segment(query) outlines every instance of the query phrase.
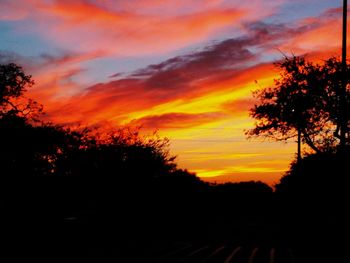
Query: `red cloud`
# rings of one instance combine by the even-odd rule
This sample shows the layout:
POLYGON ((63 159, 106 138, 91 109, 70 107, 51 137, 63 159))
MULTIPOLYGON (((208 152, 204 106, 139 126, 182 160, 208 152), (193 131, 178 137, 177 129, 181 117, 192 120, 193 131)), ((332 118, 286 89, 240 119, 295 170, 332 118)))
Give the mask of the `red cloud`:
MULTIPOLYGON (((178 45, 181 37, 188 38, 197 41, 202 34, 207 35, 210 30, 215 30, 236 21, 240 21, 242 14, 239 10, 247 10, 246 4, 238 5, 240 9, 224 9, 217 8, 213 10, 201 9, 197 12, 193 12, 161 16, 153 14, 141 14, 127 9, 123 10, 107 9, 101 4, 83 1, 55 1, 51 3, 31 0, 26 4, 36 8, 32 19, 47 21, 48 31, 60 41, 77 41, 78 49, 82 45, 91 46, 93 50, 98 46, 107 47, 104 52, 97 51, 65 54, 61 56, 42 55, 37 68, 45 66, 45 70, 34 73, 38 84, 33 94, 45 104, 50 117, 62 122, 83 121, 89 123, 96 123, 106 119, 120 121, 127 118, 128 114, 139 111, 148 110, 158 105, 178 100, 187 101, 219 91, 234 90, 247 83, 251 83, 267 76, 272 76, 270 63, 258 65, 259 55, 251 51, 257 48, 263 53, 267 53, 277 46, 285 47, 299 39, 306 41, 308 35, 327 28, 327 22, 338 21, 337 10, 329 11, 325 17, 325 22, 319 22, 320 19, 311 19, 305 20, 296 25, 249 23, 245 25, 248 35, 215 43, 199 51, 171 58, 161 63, 150 66, 127 75, 120 76, 118 80, 97 84, 84 89, 74 81, 74 77, 85 71, 81 63, 105 56, 113 49, 118 49, 119 45, 133 50, 133 43, 139 48, 158 52, 178 45), (170 45, 152 40, 166 39, 170 45), (72 95, 71 99, 57 100, 57 96, 68 98, 72 95), (60 39, 61 33, 67 37, 60 39), (44 17, 36 17, 40 13, 44 17), (151 49, 147 44, 153 44, 151 49), (114 45, 108 44, 113 40, 114 45), (163 48, 158 48, 158 43, 163 48)), ((233 112, 239 110, 236 106, 227 104, 224 109, 233 112)))
POLYGON ((89 3, 84 1, 58 1, 48 4, 40 3, 35 6, 36 15, 31 18, 39 25, 40 33, 45 32, 44 36, 64 45, 70 45, 86 51, 97 50, 104 50, 110 54, 129 55, 165 52, 179 48, 205 39, 211 34, 238 21, 247 13, 243 10, 237 9, 220 9, 193 11, 187 14, 158 15, 152 14, 139 14, 135 10, 123 11, 112 9, 107 9, 101 5, 89 3))
POLYGON ((161 115, 157 115, 147 116, 130 122, 129 125, 134 126, 140 126, 145 129, 149 130, 162 129, 180 129, 194 127, 203 124, 218 120, 227 116, 223 113, 217 112, 209 112, 207 113, 194 114, 180 113, 170 113, 161 115))
POLYGON ((250 3, 237 3, 225 4, 215 0, 197 1, 190 0, 170 1, 161 1, 157 0, 124 2, 106 1, 86 1, 80 0, 70 1, 64 0, 58 1, 22 0, 5 1, 5 11, 0 10, 0 18, 9 19, 9 12, 16 19, 26 21, 25 25, 18 25, 21 30, 34 32, 53 41, 58 45, 67 47, 67 45, 76 50, 85 51, 103 50, 109 54, 126 55, 151 54, 172 51, 205 40, 226 28, 231 27, 239 28, 243 22, 255 21, 270 14, 272 9, 279 4, 267 4, 260 0, 250 1, 250 3), (264 9, 257 7, 265 5, 264 9))

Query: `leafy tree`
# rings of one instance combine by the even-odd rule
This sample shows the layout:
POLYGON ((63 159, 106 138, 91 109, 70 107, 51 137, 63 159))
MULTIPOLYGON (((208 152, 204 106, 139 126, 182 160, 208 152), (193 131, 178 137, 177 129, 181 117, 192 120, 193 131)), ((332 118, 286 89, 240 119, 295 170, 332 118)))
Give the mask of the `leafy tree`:
POLYGON ((82 143, 82 138, 83 134, 58 126, 50 124, 46 124, 34 125, 28 122, 26 118, 9 114, 5 114, 0 120, 0 165, 2 175, 26 177, 37 176, 57 175, 57 161, 61 156, 66 155, 69 149, 78 148, 82 143))
MULTIPOLYGON (((255 127, 247 132, 247 136, 261 136, 273 139, 279 141, 285 141, 298 136, 305 143, 315 152, 333 151, 339 143, 340 136, 339 132, 341 124, 341 116, 343 109, 341 103, 342 71, 341 62, 335 58, 328 59, 323 64, 319 64, 306 61, 303 57, 294 57, 285 57, 283 61, 275 64, 281 71, 279 79, 275 80, 275 85, 255 92, 254 96, 259 100, 259 104, 254 106, 250 113, 252 117, 256 119, 255 127)), ((346 105, 348 111, 350 108, 350 99, 349 90, 347 90, 346 105)), ((348 73, 347 74, 346 84, 350 82, 350 77, 348 73)), ((349 128, 347 131, 347 143, 349 143, 349 128)), ((349 65, 346 72, 350 71, 349 65)))
POLYGON ((15 64, 0 65, 0 142, 2 146, 0 150, 0 163, 4 174, 29 175, 63 175, 76 176, 91 175, 95 177, 99 175, 126 177, 134 177, 145 180, 165 174, 176 170, 175 157, 170 156, 168 149, 169 140, 156 137, 142 138, 137 131, 129 129, 123 129, 107 133, 95 134, 87 129, 74 130, 49 123, 32 123, 42 110, 42 106, 32 100, 25 98, 24 93, 35 84, 30 75, 26 75, 21 67, 15 64))
POLYGON ((7 114, 12 114, 24 117, 35 120, 42 111, 42 106, 35 101, 24 97, 24 93, 31 87, 34 85, 31 75, 26 75, 21 67, 13 63, 9 63, 11 64, 0 65, 0 116, 7 114))
POLYGON ((108 178, 112 180, 127 182, 143 182, 150 181, 156 178, 172 172, 176 170, 175 157, 171 156, 168 151, 169 141, 156 136, 145 138, 139 135, 138 131, 127 128, 107 133, 97 134, 87 129, 79 133, 80 142, 73 147, 62 149, 60 158, 57 159, 57 173, 63 175, 87 176, 108 178))

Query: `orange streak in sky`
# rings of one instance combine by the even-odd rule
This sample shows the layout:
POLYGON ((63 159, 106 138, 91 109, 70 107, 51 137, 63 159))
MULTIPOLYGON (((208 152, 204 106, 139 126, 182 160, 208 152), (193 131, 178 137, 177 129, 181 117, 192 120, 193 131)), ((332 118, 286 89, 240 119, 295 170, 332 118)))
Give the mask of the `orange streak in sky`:
MULTIPOLYGON (((278 181, 292 159, 296 149, 295 142, 285 144, 247 140, 243 130, 254 127, 254 122, 249 116, 249 110, 254 104, 251 92, 259 88, 273 85, 273 79, 278 77, 278 72, 271 63, 262 64, 245 69, 230 70, 220 69, 197 79, 194 68, 199 67, 205 68, 206 61, 184 69, 175 69, 169 74, 148 82, 132 79, 97 84, 86 89, 71 79, 83 69, 82 63, 107 54, 138 54, 161 53, 176 49, 205 40, 221 29, 241 20, 246 13, 240 10, 213 10, 172 17, 121 13, 105 10, 99 7, 81 2, 74 4, 56 2, 56 4, 41 6, 40 13, 58 20, 56 24, 50 24, 49 37, 77 46, 83 50, 82 55, 65 58, 36 73, 37 85, 30 94, 45 105, 49 120, 59 123, 69 124, 78 122, 87 125, 94 125, 107 122, 112 125, 143 125, 146 132, 158 127, 162 136, 168 136, 171 140, 173 153, 178 155, 178 162, 181 167, 190 169, 206 180, 220 182, 225 181, 260 180, 272 184, 278 181), (182 78, 186 79, 192 72, 194 77, 172 88, 170 79, 176 81, 182 78), (91 35, 77 34, 81 31, 91 35)), ((302 20, 299 25, 309 29, 285 39, 280 46, 267 49, 266 53, 275 54, 277 48, 288 54, 293 51, 296 55, 310 54, 306 57, 314 61, 332 55, 340 55, 341 33, 340 19, 328 18, 323 23, 313 19, 302 20)))

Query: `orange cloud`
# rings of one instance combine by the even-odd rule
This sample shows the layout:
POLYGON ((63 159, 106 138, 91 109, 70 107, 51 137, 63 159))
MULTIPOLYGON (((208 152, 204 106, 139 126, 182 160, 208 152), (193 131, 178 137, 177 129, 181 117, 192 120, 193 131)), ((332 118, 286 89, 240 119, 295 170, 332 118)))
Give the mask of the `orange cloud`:
POLYGON ((265 66, 253 66, 247 72, 246 63, 254 62, 256 57, 248 50, 248 46, 253 45, 255 40, 250 39, 231 39, 217 43, 197 52, 172 58, 161 63, 149 66, 117 80, 94 85, 75 95, 64 101, 60 98, 62 106, 57 110, 52 110, 51 103, 57 107, 54 96, 51 92, 58 93, 59 85, 71 85, 67 89, 75 90, 74 81, 69 81, 74 74, 80 73, 82 69, 67 66, 76 61, 92 58, 94 56, 73 56, 52 57, 44 56, 45 63, 51 65, 54 72, 39 78, 39 83, 44 84, 49 87, 46 91, 40 84, 35 97, 47 98, 51 95, 51 101, 46 99, 48 106, 48 114, 57 121, 68 123, 75 121, 80 121, 90 123, 96 123, 107 119, 112 121, 126 119, 130 113, 144 111, 163 104, 172 102, 176 100, 191 101, 214 92, 239 89, 244 83, 251 82, 252 73, 257 77, 264 74, 265 66), (60 71, 61 65, 65 70, 60 71), (65 113, 63 117, 57 117, 65 113))
MULTIPOLYGON (((328 56, 340 55, 341 42, 342 38, 342 8, 336 8, 334 9, 330 9, 325 12, 319 17, 311 17, 298 22, 297 27, 300 28, 300 32, 292 38, 288 39, 281 47, 282 50, 286 50, 295 52, 299 54, 310 53, 324 53, 328 56)), ((348 43, 350 39, 350 37, 348 34, 348 43)))
MULTIPOLYGON (((194 85, 192 77, 177 84, 174 82, 172 86, 167 86, 166 82, 159 86, 155 85, 153 81, 154 75, 150 75, 148 79, 142 79, 132 78, 113 81, 103 84, 98 84, 87 89, 81 94, 74 96, 63 104, 59 111, 49 111, 50 116, 59 122, 72 122, 76 121, 93 124, 105 120, 117 121, 127 120, 130 113, 145 111, 157 106, 177 100, 182 100, 185 104, 189 103, 198 98, 200 103, 201 97, 207 96, 211 93, 215 93, 219 90, 228 92, 238 90, 247 83, 251 83, 256 90, 252 76, 259 78, 266 77, 266 73, 271 74, 271 71, 266 71, 271 65, 263 65, 242 71, 232 71, 230 74, 225 71, 225 75, 230 75, 223 78, 219 71, 219 78, 214 74, 207 83, 201 81, 200 86, 194 85)), ((222 117, 223 114, 211 115, 201 115, 201 121, 209 121, 215 117, 222 117)), ((231 106, 231 111, 243 112, 248 109, 239 107, 233 110, 232 105, 226 105, 226 110, 231 106)), ((147 118, 137 121, 138 124, 145 122, 147 127, 151 120, 147 118)), ((180 117, 173 115, 164 115, 161 119, 167 117, 180 117)), ((248 106, 248 102, 238 102, 242 105, 248 106)), ((190 115, 187 115, 187 121, 191 120, 190 115)), ((218 111, 223 108, 218 104, 218 111)), ((226 96, 228 102, 231 98, 226 96)), ((167 126, 164 122, 163 126, 167 126)), ((157 119, 157 116, 152 117, 157 119)))
POLYGON ((51 4, 47 4, 43 3, 38 5, 39 10, 48 15, 61 19, 68 24, 78 26, 80 24, 88 22, 89 24, 100 23, 118 23, 124 20, 132 18, 132 16, 125 13, 120 13, 109 11, 98 6, 84 1, 56 1, 51 4))
POLYGON ((237 21, 245 15, 244 10, 232 9, 218 9, 195 12, 188 14, 184 14, 169 16, 138 14, 134 12, 110 11, 100 6, 82 1, 74 2, 62 1, 49 4, 40 3, 37 7, 38 16, 33 18, 39 21, 40 28, 44 26, 51 29, 46 31, 45 36, 58 42, 63 44, 74 45, 75 48, 86 50, 103 50, 107 51, 111 54, 123 55, 128 54, 132 55, 164 52, 176 49, 205 39, 211 34, 237 21))
POLYGON ((241 99, 234 100, 232 101, 228 101, 222 105, 223 109, 226 111, 235 115, 239 114, 243 114, 247 115, 247 114, 252 107, 253 107, 255 102, 257 102, 252 98, 243 98, 241 99))
MULTIPOLYGON (((161 129, 162 134, 171 137, 173 152, 178 155, 180 165, 197 172, 201 177, 216 176, 213 181, 226 180, 235 181, 257 179, 271 183, 278 181, 278 177, 286 170, 295 150, 293 143, 285 147, 274 143, 265 144, 247 141, 243 131, 253 126, 253 121, 248 116, 248 110, 254 103, 250 96, 252 90, 274 84, 272 79, 279 76, 270 61, 280 57, 277 48, 288 54, 292 50, 298 55, 309 53, 312 60, 339 51, 341 23, 338 10, 331 10, 319 17, 305 19, 292 24, 257 22, 260 18, 268 15, 273 9, 263 7, 281 1, 242 1, 232 8, 223 8, 221 0, 205 0, 206 5, 193 0, 165 1, 156 0, 138 1, 122 1, 118 9, 114 1, 48 1, 28 0, 25 5, 27 11, 19 6, 12 18, 0 10, 0 19, 35 21, 31 30, 70 50, 57 55, 46 54, 39 56, 36 64, 26 60, 38 84, 30 93, 44 104, 50 120, 64 124, 78 123, 96 125, 107 122, 113 125, 141 125, 146 129, 161 129), (115 72, 113 79, 102 83, 92 84, 85 80, 87 63, 96 59, 130 55, 161 54, 212 39, 225 28, 242 30, 238 36, 211 43, 204 47, 128 73, 115 72), (165 12, 159 13, 159 8, 165 12)), ((7 10, 15 9, 15 4, 7 4, 7 10)))
POLYGON ((106 1, 85 1, 81 0, 71 1, 64 0, 58 1, 28 0, 24 5, 23 1, 13 0, 13 3, 6 1, 7 12, 0 11, 0 18, 6 19, 10 13, 19 20, 25 20, 29 22, 24 27, 18 26, 19 30, 31 31, 56 43, 56 45, 69 46, 75 50, 86 51, 103 50, 108 53, 121 56, 129 55, 152 54, 166 53, 211 38, 224 29, 229 27, 238 29, 242 24, 251 21, 255 21, 271 14, 278 3, 265 3, 261 0, 255 0, 248 3, 234 3, 227 5, 222 1, 216 0, 196 1, 161 1, 157 0, 147 1, 128 1, 124 2, 106 1))
POLYGON ((144 129, 151 130, 162 129, 160 130, 173 129, 181 129, 194 127, 202 124, 209 123, 212 121, 216 121, 224 117, 228 117, 224 114, 219 112, 209 112, 207 113, 196 114, 180 113, 169 113, 161 115, 146 116, 146 117, 140 119, 134 120, 129 123, 130 126, 139 126, 144 129))

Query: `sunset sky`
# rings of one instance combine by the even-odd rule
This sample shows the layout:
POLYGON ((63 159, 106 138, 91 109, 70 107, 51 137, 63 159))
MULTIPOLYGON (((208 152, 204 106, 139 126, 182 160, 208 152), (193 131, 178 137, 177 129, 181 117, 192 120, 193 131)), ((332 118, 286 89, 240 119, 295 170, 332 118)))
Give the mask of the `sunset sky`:
POLYGON ((254 104, 252 93, 256 89, 273 85, 273 79, 278 77, 278 72, 272 65, 285 54, 307 55, 310 60, 317 60, 331 56, 339 56, 341 51, 341 32, 342 0, 336 0, 166 0, 0 0, 0 64, 14 62, 24 67, 26 73, 33 75, 36 84, 27 94, 44 105, 47 120, 66 125, 76 124, 112 127, 118 127, 122 125, 141 126, 144 132, 151 132, 158 128, 160 135, 170 138, 172 154, 177 155, 180 168, 187 168, 206 180, 213 182, 259 180, 272 185, 277 182, 294 157, 296 146, 294 140, 286 144, 245 138, 244 130, 254 127, 254 120, 249 117, 249 110, 254 104))

